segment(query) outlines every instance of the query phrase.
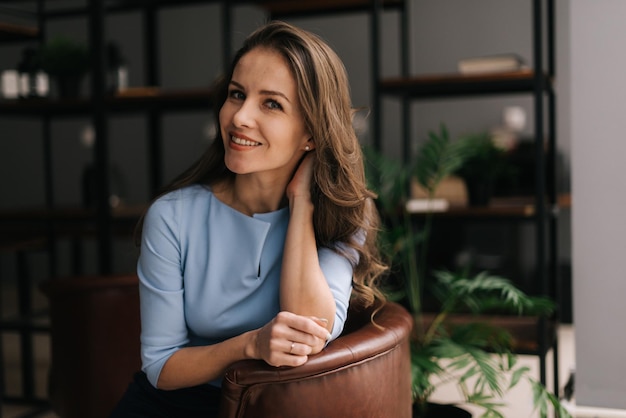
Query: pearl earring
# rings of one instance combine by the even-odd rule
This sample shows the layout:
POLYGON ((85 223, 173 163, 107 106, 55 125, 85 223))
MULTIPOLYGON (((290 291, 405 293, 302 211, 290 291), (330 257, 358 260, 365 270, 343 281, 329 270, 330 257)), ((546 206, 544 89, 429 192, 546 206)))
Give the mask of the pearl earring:
POLYGON ((310 151, 310 147, 308 145, 305 147, 305 151, 310 151))

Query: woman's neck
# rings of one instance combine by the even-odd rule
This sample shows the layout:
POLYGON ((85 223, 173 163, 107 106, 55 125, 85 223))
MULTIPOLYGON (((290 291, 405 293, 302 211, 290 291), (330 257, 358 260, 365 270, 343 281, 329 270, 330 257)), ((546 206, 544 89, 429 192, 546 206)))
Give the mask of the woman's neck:
POLYGON ((254 214, 272 212, 286 206, 288 202, 285 195, 286 184, 272 182, 261 182, 256 176, 238 175, 233 179, 224 181, 212 188, 214 193, 218 199, 227 205, 238 211, 250 216, 254 214))

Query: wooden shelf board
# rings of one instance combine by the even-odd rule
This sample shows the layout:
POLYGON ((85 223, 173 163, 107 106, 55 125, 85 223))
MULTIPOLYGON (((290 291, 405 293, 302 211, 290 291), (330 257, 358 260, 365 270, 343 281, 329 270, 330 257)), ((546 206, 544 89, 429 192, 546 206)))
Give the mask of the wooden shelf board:
POLYGON ((527 218, 533 216, 535 212, 534 205, 525 204, 515 205, 498 205, 478 206, 456 207, 451 207, 449 211, 437 213, 436 215, 456 217, 514 217, 527 218))
MULTIPOLYGON (((33 207, 35 208, 24 208, 0 211, 0 222, 25 221, 77 221, 92 220, 96 215, 96 210, 74 206, 70 206, 51 209, 33 207)), ((111 209, 111 215, 114 220, 137 219, 148 206, 143 204, 137 205, 124 205, 111 209)))
MULTIPOLYGON (((541 318, 537 316, 494 315, 484 314, 480 315, 464 314, 451 314, 448 318, 446 323, 450 326, 472 323, 485 323, 494 326, 501 327, 510 333, 513 339, 513 351, 519 354, 544 355, 547 350, 553 346, 556 339, 556 322, 551 319, 544 319, 546 331, 545 335, 546 339, 543 349, 540 347, 541 335, 541 318)), ((426 327, 434 320, 435 313, 424 313, 423 317, 423 321, 426 327)))
MULTIPOLYGON (((231 5, 244 4, 254 4, 264 9, 275 17, 282 16, 312 15, 317 14, 365 11, 371 9, 371 0, 230 0, 231 5)), ((122 12, 150 7, 152 8, 179 7, 182 3, 178 0, 106 0, 105 5, 106 12, 122 12)), ((45 14, 48 18, 84 15, 89 12, 86 7, 67 7, 63 8, 48 10, 45 14)), ((382 7, 386 9, 399 8, 403 6, 405 0, 382 0, 382 7)), ((198 4, 217 3, 221 0, 185 0, 184 4, 189 5, 198 4)))
MULTIPOLYGON (((257 0, 255 3, 266 10, 274 16, 279 16, 312 14, 363 11, 371 9, 371 0, 310 0, 306 1, 294 0, 257 0)), ((405 0, 385 0, 381 3, 383 8, 400 8, 403 4, 405 0)))
POLYGON ((32 234, 12 234, 4 232, 0 238, 0 252, 9 251, 9 252, 18 251, 27 251, 40 250, 45 248, 47 244, 47 240, 45 236, 32 234))
POLYGON ((80 115, 90 113, 92 109, 88 100, 79 98, 73 99, 58 99, 38 98, 20 99, 6 99, 0 100, 0 115, 18 115, 31 116, 54 115, 80 115))
POLYGON ((134 89, 132 88, 121 92, 112 97, 107 97, 107 104, 114 110, 128 110, 134 108, 138 109, 154 107, 158 108, 174 110, 179 110, 196 108, 201 109, 209 109, 211 106, 212 90, 209 88, 204 88, 177 90, 162 90, 158 88, 144 87, 134 89))
MULTIPOLYGON (((508 197, 492 198, 490 204, 485 206, 451 206, 448 210, 434 213, 434 216, 439 217, 479 218, 532 218, 535 214, 534 196, 519 196, 517 197, 508 197)), ((566 193, 558 196, 557 201, 555 206, 560 209, 571 208, 571 195, 566 193)), ((415 213, 416 216, 425 214, 424 213, 415 213)))
POLYGON ((35 27, 15 24, 6 22, 0 22, 0 42, 30 40, 35 40, 39 35, 39 29, 35 27))
MULTIPOLYGON (((205 88, 178 90, 162 90, 154 88, 136 88, 124 93, 106 97, 105 102, 109 110, 113 112, 120 111, 141 111, 153 109, 169 110, 210 109, 211 105, 211 89, 205 88)), ((32 99, 10 99, 0 100, 0 114, 33 116, 50 115, 77 115, 90 114, 93 109, 93 103, 87 98, 64 99, 42 98, 32 99)))
MULTIPOLYGON (((58 237, 62 236, 73 238, 95 237, 97 233, 98 222, 96 209, 86 209, 79 207, 64 207, 51 209, 41 208, 29 208, 6 210, 0 211, 0 236, 7 238, 6 242, 0 242, 0 250, 7 249, 9 250, 17 245, 24 245, 41 244, 41 241, 51 233, 58 237)), ((131 236, 138 221, 148 204, 122 206, 111 210, 111 227, 114 234, 118 236, 131 236)))
MULTIPOLYGON (((186 0, 182 1, 178 0, 104 0, 104 8, 107 13, 113 13, 133 11, 149 8, 159 8, 198 4, 217 3, 222 0, 186 0)), ((63 5, 60 7, 51 7, 46 10, 44 14, 45 18, 62 18, 82 16, 88 15, 89 11, 87 6, 83 5, 63 5)), ((240 1, 238 0, 230 0, 233 1, 240 1)))
MULTIPOLYGON (((530 70, 521 70, 512 72, 474 75, 450 74, 424 75, 390 78, 381 81, 380 86, 383 93, 393 95, 417 98, 429 98, 451 96, 527 93, 533 92, 535 84, 534 72, 530 70)), ((544 80, 547 88, 551 88, 551 81, 545 76, 544 80)))

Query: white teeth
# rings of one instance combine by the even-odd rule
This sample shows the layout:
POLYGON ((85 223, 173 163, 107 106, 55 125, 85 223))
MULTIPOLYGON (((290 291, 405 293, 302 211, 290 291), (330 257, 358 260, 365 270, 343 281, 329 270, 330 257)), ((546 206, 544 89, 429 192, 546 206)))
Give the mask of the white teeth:
POLYGON ((231 140, 235 143, 239 145, 248 146, 254 146, 261 145, 257 142, 248 140, 240 138, 233 136, 231 136, 231 140))

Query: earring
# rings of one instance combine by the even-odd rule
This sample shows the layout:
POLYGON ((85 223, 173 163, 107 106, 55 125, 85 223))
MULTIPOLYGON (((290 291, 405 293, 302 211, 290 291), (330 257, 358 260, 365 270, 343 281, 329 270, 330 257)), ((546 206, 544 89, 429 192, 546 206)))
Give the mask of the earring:
POLYGON ((306 145, 308 146, 305 146, 305 151, 310 151, 310 146, 306 145))

